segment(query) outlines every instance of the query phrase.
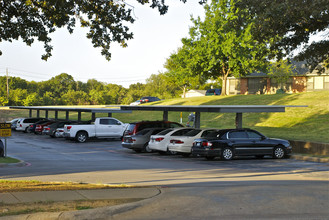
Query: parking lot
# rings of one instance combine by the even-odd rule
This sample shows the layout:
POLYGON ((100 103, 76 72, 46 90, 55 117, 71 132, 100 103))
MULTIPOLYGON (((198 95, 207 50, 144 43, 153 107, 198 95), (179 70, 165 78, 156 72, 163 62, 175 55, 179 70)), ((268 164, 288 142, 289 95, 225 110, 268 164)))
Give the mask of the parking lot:
MULTIPOLYGON (((317 216, 321 219, 329 214, 328 208, 329 200, 329 167, 327 163, 318 163, 289 159, 276 160, 271 158, 257 159, 253 157, 234 159, 230 161, 224 161, 217 159, 209 162, 203 158, 191 157, 187 158, 177 155, 160 155, 156 153, 136 153, 131 150, 123 148, 119 140, 91 140, 85 143, 78 143, 60 138, 52 138, 48 136, 19 132, 13 132, 12 137, 8 139, 8 156, 18 158, 26 162, 18 166, 0 167, 0 179, 17 180, 67 181, 93 183, 161 186, 165 193, 159 197, 157 203, 152 205, 154 209, 158 209, 162 215, 169 219, 173 215, 191 210, 190 214, 195 217, 207 211, 216 212, 211 204, 222 206, 222 214, 218 213, 215 216, 229 213, 229 206, 235 204, 242 208, 238 214, 254 216, 251 211, 257 212, 257 216, 269 217, 275 213, 283 214, 289 217, 306 217, 310 214, 317 216), (173 212, 165 212, 161 206, 165 204, 173 208, 173 212), (198 202, 199 206, 194 211, 190 208, 193 202, 198 202), (271 212, 265 210, 271 205, 271 212), (176 202, 168 204, 171 199, 176 202), (288 208, 281 209, 283 204, 288 208), (263 201, 269 202, 264 206, 263 201), (243 195, 243 200, 239 197, 243 195)), ((146 209, 141 208, 137 216, 144 218, 146 209)), ((149 220, 156 217, 153 215, 148 215, 149 220)))

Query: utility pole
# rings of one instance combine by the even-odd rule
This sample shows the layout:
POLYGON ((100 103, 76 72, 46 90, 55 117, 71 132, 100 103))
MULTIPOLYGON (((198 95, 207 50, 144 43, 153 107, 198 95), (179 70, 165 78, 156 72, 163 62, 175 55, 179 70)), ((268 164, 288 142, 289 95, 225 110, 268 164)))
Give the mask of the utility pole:
POLYGON ((8 68, 6 68, 6 75, 7 89, 7 99, 9 99, 9 81, 8 72, 8 68))

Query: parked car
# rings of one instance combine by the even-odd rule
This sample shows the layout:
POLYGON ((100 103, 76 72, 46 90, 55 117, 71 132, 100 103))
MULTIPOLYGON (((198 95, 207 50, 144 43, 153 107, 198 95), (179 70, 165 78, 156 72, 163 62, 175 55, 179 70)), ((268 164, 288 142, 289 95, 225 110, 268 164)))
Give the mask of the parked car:
POLYGON ((182 136, 172 137, 168 145, 168 147, 169 151, 174 152, 176 152, 183 155, 184 156, 189 156, 191 153, 192 146, 195 139, 204 138, 208 136, 212 133, 218 131, 218 129, 196 129, 187 133, 182 136))
POLYGON ((194 128, 190 128, 180 127, 178 128, 170 128, 163 131, 155 135, 152 135, 150 138, 149 145, 148 145, 151 150, 159 152, 160 154, 164 154, 168 153, 170 154, 174 154, 177 152, 173 152, 169 151, 168 146, 168 145, 170 142, 170 140, 177 136, 182 136, 186 134, 188 132, 194 130, 194 128))
POLYGON ((219 95, 221 95, 221 89, 208 89, 206 92, 206 96, 219 95))
POLYGON ((64 125, 67 124, 73 124, 77 122, 71 121, 56 121, 56 122, 49 125, 43 127, 43 129, 42 134, 49 135, 49 136, 54 138, 55 136, 56 138, 55 133, 57 128, 63 128, 64 130, 64 125))
POLYGON ((10 120, 12 121, 8 121, 5 123, 10 123, 11 124, 11 128, 12 130, 16 130, 17 126, 17 122, 21 119, 23 118, 16 118, 14 119, 10 120))
POLYGON ((137 122, 129 123, 129 124, 127 127, 127 128, 124 133, 124 136, 129 135, 134 135, 138 132, 144 129, 149 128, 169 128, 184 127, 184 126, 176 122, 166 121, 139 121, 141 122, 137 122))
POLYGON ((142 101, 138 100, 129 104, 131 105, 129 106, 134 106, 139 105, 142 103, 140 102, 142 101))
POLYGON ((65 135, 64 128, 57 128, 54 133, 54 136, 57 138, 61 138, 65 137, 65 135))
POLYGON ((196 156, 202 156, 209 160, 219 157, 225 160, 230 160, 237 156, 255 156, 262 159, 265 155, 269 155, 275 158, 280 159, 285 157, 289 157, 292 152, 292 147, 289 141, 285 140, 268 138, 262 134, 257 131, 250 129, 224 129, 217 132, 212 133, 211 137, 196 139, 194 143, 192 149, 192 154, 196 156))
POLYGON ((69 124, 64 126, 64 130, 65 136, 68 139, 74 139, 78 142, 82 143, 84 142, 89 138, 119 138, 121 139, 126 128, 128 124, 123 123, 116 119, 111 117, 105 117, 103 118, 96 118, 94 123, 89 125, 90 124, 82 124, 84 125, 78 124, 69 124))
POLYGON ((4 153, 5 153, 4 150, 4 145, 1 139, 0 140, 0 157, 4 157, 5 156, 4 153))
POLYGON ((44 119, 40 120, 32 124, 31 123, 28 129, 28 132, 33 133, 35 133, 36 126, 42 123, 48 122, 51 120, 47 119, 44 119))
POLYGON ((150 152, 153 150, 150 150, 148 146, 148 142, 150 141, 150 136, 153 135, 157 134, 162 131, 166 129, 167 128, 146 128, 148 129, 144 129, 138 132, 134 135, 130 135, 124 136, 122 142, 122 146, 126 148, 131 149, 138 153, 143 151, 146 152, 150 152))
POLYGON ((159 101, 161 100, 157 97, 154 97, 149 96, 145 97, 142 97, 140 100, 141 105, 142 103, 146 103, 151 102, 159 101))
POLYGON ((43 119, 46 119, 44 118, 24 118, 20 119, 17 123, 16 131, 17 129, 17 131, 21 131, 28 132, 28 130, 30 125, 39 121, 43 119))
POLYGON ((42 123, 36 125, 35 131, 34 133, 36 134, 40 134, 41 136, 44 127, 52 124, 56 122, 57 121, 50 121, 42 123))

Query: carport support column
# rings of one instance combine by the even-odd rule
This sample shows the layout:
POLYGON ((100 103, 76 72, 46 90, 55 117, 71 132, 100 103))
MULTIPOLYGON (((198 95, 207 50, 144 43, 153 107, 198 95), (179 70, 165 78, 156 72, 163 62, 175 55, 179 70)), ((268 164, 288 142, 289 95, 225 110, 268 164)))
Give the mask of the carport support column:
POLYGON ((55 120, 59 119, 58 118, 58 111, 55 111, 55 120))
POLYGON ((108 117, 112 117, 112 113, 108 113, 108 117))
POLYGON ((94 113, 92 113, 92 117, 91 120, 94 121, 95 121, 96 117, 96 114, 94 113))
POLYGON ((66 111, 66 120, 69 120, 69 111, 66 111))
POLYGON ((195 116, 194 125, 195 128, 200 128, 200 120, 201 122, 200 118, 201 116, 200 112, 195 112, 195 116))
POLYGON ((168 121, 168 111, 163 111, 163 119, 164 121, 168 121))
POLYGON ((242 113, 236 113, 236 117, 235 122, 237 130, 238 129, 242 128, 242 113))
POLYGON ((81 111, 79 111, 78 114, 78 120, 80 123, 81 119, 81 111))
POLYGON ((32 109, 30 109, 29 112, 29 116, 31 119, 32 115, 32 109))
POLYGON ((37 116, 35 117, 39 118, 40 116, 40 110, 37 110, 37 116))
POLYGON ((48 118, 48 110, 46 110, 45 113, 45 118, 48 118))

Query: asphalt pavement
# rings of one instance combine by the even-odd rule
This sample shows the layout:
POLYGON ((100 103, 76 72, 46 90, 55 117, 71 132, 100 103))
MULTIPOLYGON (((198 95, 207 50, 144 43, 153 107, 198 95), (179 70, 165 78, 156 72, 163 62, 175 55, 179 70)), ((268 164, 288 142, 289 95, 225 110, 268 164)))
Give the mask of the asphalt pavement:
MULTIPOLYGON (((1 220, 4 219, 8 220, 15 219, 48 219, 73 219, 77 220, 84 219, 110 219, 114 215, 130 210, 142 205, 144 201, 142 200, 151 199, 161 194, 160 188, 154 187, 140 187, 136 188, 115 188, 107 189, 85 190, 76 190, 54 191, 17 192, 3 193, 0 194, 0 203, 4 208, 6 204, 13 204, 37 202, 45 202, 50 201, 55 202, 64 201, 87 200, 123 199, 141 199, 141 201, 130 203, 109 207, 105 207, 78 211, 48 212, 0 217, 1 220)), ((3 208, 0 208, 1 213, 5 211, 3 208)))

